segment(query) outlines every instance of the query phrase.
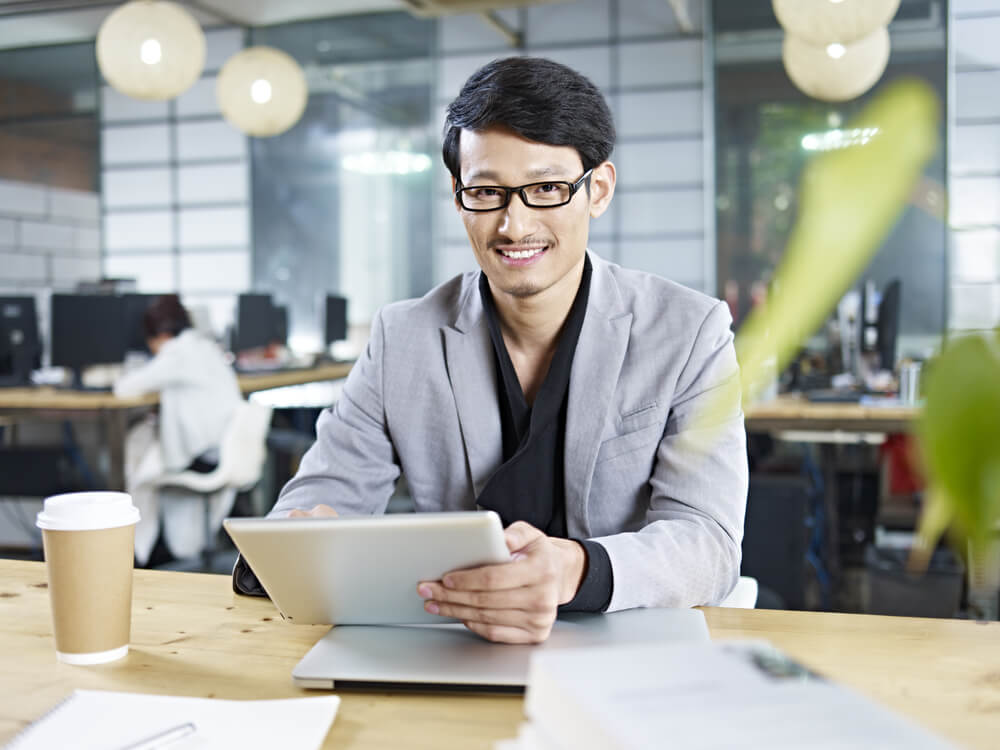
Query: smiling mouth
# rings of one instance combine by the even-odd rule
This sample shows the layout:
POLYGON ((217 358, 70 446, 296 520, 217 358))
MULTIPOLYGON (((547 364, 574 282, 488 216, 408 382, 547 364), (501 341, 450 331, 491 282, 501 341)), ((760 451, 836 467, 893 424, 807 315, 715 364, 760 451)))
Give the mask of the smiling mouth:
POLYGON ((520 260, 529 259, 538 255, 548 249, 548 245, 541 245, 537 246, 526 247, 500 246, 495 248, 497 252, 508 258, 520 260))

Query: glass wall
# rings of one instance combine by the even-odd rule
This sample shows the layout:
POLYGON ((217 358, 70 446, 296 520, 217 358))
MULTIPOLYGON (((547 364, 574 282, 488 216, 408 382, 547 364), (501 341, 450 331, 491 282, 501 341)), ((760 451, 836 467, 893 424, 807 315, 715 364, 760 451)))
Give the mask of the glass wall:
POLYGON ((362 340, 376 309, 391 301, 425 293, 433 280, 431 209, 433 167, 439 167, 439 135, 431 125, 434 23, 400 13, 323 20, 254 30, 252 43, 276 46, 294 56, 305 68, 310 92, 307 110, 296 127, 277 137, 252 140, 253 276, 255 289, 271 292, 278 304, 288 304, 292 347, 316 351, 322 343, 321 313, 327 292, 348 297, 349 320, 362 340))
POLYGON ((0 52, 0 179, 87 191, 97 191, 98 185, 97 73, 92 44, 72 44, 51 47, 19 49, 0 52))
POLYGON ((98 82, 93 43, 84 43, 0 51, 0 295, 34 295, 43 330, 47 328, 49 295, 52 290, 71 290, 79 280, 95 280, 101 272, 100 241, 98 82))
MULTIPOLYGON (((907 75, 924 79, 938 92, 943 110, 946 99, 946 8, 943 0, 904 0, 890 28, 892 51, 887 71, 874 89, 855 101, 830 104, 811 99, 797 90, 785 74, 781 60, 781 32, 768 0, 716 0, 712 9, 715 28, 718 264, 718 294, 728 299, 738 322, 765 294, 770 277, 781 258, 796 214, 796 192, 801 170, 811 156, 819 153, 827 136, 849 122, 852 116, 891 82, 907 75)), ((894 278, 901 281, 900 333, 916 346, 942 334, 946 324, 946 225, 944 219, 945 152, 943 143, 902 217, 859 280, 872 280, 880 289, 894 278)), ((898 355, 906 355, 907 342, 901 339, 898 355)))

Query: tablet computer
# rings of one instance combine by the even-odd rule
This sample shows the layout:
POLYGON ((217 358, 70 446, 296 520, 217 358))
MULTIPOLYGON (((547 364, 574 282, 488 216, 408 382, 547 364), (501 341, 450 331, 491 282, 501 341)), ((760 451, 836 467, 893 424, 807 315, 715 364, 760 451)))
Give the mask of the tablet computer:
POLYGON ((420 581, 437 580, 452 570, 510 561, 499 516, 494 511, 470 512, 395 514, 376 516, 321 518, 254 518, 226 519, 223 525, 285 620, 301 624, 409 624, 445 622, 449 619, 425 612, 416 588, 420 581))

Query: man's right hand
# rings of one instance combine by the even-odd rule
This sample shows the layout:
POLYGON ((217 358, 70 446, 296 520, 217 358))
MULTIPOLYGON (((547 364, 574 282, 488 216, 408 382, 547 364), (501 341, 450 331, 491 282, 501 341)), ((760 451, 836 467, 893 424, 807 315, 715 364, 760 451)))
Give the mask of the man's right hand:
POLYGON ((310 517, 314 518, 327 517, 336 517, 338 514, 335 509, 325 504, 319 504, 308 510, 294 509, 289 513, 288 518, 303 518, 310 517))

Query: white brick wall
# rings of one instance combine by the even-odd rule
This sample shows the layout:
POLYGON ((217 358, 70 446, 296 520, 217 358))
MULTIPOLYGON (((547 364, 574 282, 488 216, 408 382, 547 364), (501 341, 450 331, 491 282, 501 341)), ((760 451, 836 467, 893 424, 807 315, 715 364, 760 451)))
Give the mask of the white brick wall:
POLYGON ((1000 48, 996 43, 1000 27, 1000 0, 954 0, 950 3, 953 58, 950 71, 953 81, 954 98, 948 113, 950 155, 949 162, 950 285, 949 328, 954 332, 986 330, 1000 325, 1000 95, 1000 48))
POLYGON ((0 287, 20 293, 40 293, 47 289, 72 290, 79 280, 96 280, 100 274, 100 242, 99 197, 96 193, 64 189, 0 179, 0 287))
MULTIPOLYGON (((222 119, 215 98, 216 72, 243 44, 243 32, 234 28, 207 32, 206 73, 192 88, 173 101, 152 106, 123 100, 105 85, 103 95, 102 132, 105 250, 103 262, 105 274, 135 278, 141 292, 178 292, 187 300, 246 291, 251 285, 249 154, 248 138, 222 119)), ((224 320, 215 320, 219 332, 232 319, 231 304, 224 320)))

